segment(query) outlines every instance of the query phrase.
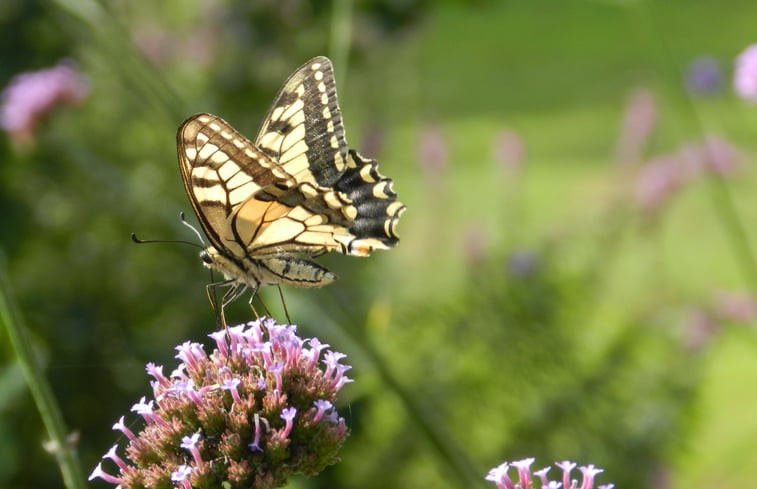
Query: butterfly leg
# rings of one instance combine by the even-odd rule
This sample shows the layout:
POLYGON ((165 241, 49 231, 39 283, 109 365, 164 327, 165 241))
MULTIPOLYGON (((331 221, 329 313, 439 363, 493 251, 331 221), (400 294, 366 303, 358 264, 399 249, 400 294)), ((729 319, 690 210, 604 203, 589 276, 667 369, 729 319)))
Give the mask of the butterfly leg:
POLYGON ((288 311, 281 287, 278 283, 277 288, 279 293, 283 309, 284 309, 285 314, 287 321, 288 324, 292 324, 288 311))
POLYGON ((225 280, 223 281, 210 283, 206 285, 206 294, 208 298, 215 315, 216 323, 218 327, 226 327, 226 325, 222 307, 220 309, 215 293, 216 288, 232 285, 234 280, 225 280))
POLYGON ((259 288, 257 287, 253 290, 248 302, 250 307, 257 318, 259 319, 259 315, 253 304, 254 299, 257 297, 258 301, 262 307, 265 313, 268 317, 272 317, 271 313, 263 301, 261 296, 258 294, 259 288))
POLYGON ((227 306, 238 298, 244 293, 247 288, 247 284, 240 282, 234 282, 232 286, 227 290, 222 299, 221 304, 221 315, 223 319, 225 325, 226 325, 225 318, 225 307, 227 306))

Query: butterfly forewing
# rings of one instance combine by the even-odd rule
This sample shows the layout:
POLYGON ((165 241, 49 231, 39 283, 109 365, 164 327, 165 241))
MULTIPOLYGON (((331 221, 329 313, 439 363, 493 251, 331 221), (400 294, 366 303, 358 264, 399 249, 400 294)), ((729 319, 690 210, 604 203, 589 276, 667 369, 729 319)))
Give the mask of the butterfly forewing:
POLYGON ((326 57, 317 57, 302 66, 289 77, 278 94, 262 125, 255 142, 256 146, 276 161, 299 182, 309 182, 319 186, 330 187, 336 182, 346 167, 348 147, 345 138, 341 114, 337 99, 332 63, 326 57))
POLYGON ((187 193, 204 230, 213 245, 220 250, 228 249, 238 254, 245 254, 244 245, 237 237, 229 221, 235 209, 247 202, 263 187, 291 188, 297 183, 280 166, 259 150, 247 139, 218 117, 208 114, 197 114, 183 122, 177 134, 177 145, 180 168, 187 193))

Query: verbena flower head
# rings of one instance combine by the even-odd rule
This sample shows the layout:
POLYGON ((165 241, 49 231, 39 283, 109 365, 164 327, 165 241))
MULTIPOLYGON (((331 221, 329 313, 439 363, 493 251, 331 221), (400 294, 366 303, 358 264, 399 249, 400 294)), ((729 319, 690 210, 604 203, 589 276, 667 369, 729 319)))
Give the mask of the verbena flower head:
POLYGON ((2 93, 2 103, 0 107, 0 125, 16 142, 27 143, 33 139, 33 132, 39 121, 56 106, 64 104, 75 105, 82 101, 89 92, 89 84, 88 79, 80 74, 68 62, 62 62, 54 67, 33 72, 22 73, 14 77, 2 93))
POLYGON ((757 103, 757 44, 752 44, 745 49, 737 58, 735 64, 735 68, 733 81, 734 89, 739 96, 752 103, 757 103))
POLYGON ((127 428, 123 417, 112 427, 126 436, 125 458, 117 454, 118 446, 114 446, 103 458, 111 461, 112 469, 104 470, 99 463, 89 480, 97 477, 124 488, 189 487, 272 488, 283 486, 289 477, 296 474, 314 475, 338 460, 337 453, 348 434, 344 419, 338 416, 333 406, 338 390, 351 380, 344 373, 352 367, 339 363, 345 355, 327 350, 316 338, 304 340, 297 336, 295 326, 280 325, 269 318, 219 331, 209 335, 216 343, 216 349, 209 356, 201 344, 188 342, 177 347, 180 365, 167 377, 160 366, 147 364, 154 399, 143 398, 131 408, 146 424, 136 433, 127 428))
MULTIPOLYGON (((571 472, 575 469, 577 464, 567 461, 554 463, 562 472, 556 473, 558 480, 551 480, 547 477, 551 467, 546 467, 540 470, 532 472, 531 467, 535 460, 534 458, 528 458, 523 460, 511 462, 506 462, 490 470, 485 479, 496 484, 499 489, 594 489, 594 478, 603 471, 591 465, 579 467, 579 471, 583 474, 580 485, 577 479, 571 479, 571 472)), ((599 485, 596 489, 612 489, 614 484, 599 485)))

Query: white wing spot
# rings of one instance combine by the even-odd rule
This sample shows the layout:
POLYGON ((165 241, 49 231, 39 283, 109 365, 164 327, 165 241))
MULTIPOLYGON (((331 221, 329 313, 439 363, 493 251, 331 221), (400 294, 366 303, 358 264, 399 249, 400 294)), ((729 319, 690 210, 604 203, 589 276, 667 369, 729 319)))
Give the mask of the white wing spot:
POLYGON ((240 168, 235 162, 231 161, 227 161, 226 163, 222 165, 218 168, 218 172, 222 180, 227 181, 240 172, 240 168))
POLYGON ((243 172, 238 172, 233 176, 226 182, 227 188, 232 189, 232 190, 242 186, 248 183, 252 182, 251 178, 243 172))
POLYGON ((331 113, 328 107, 324 107, 322 114, 325 120, 326 119, 331 119, 331 113))
POLYGON ((321 71, 316 71, 316 72, 314 75, 314 76, 317 81, 321 81, 323 78, 323 72, 321 71))
POLYGON ((217 165, 222 165, 229 160, 229 159, 228 155, 224 152, 219 150, 220 151, 215 152, 210 158, 211 162, 217 165))
POLYGON ((326 85, 322 82, 320 82, 317 86, 319 92, 325 93, 326 89, 326 85))
POLYGON ((292 124, 298 124, 304 122, 304 113, 301 111, 304 107, 304 103, 302 99, 298 99, 293 103, 289 106, 286 109, 281 115, 281 120, 287 120, 292 119, 292 124), (299 111, 299 116, 296 120, 295 117, 299 111))
POLYGON ((289 162, 293 160, 299 156, 304 154, 308 149, 308 147, 304 140, 299 140, 292 146, 286 151, 280 155, 279 162, 288 166, 289 162))
POLYGON ((337 136, 332 136, 330 140, 330 144, 333 149, 338 149, 339 147, 339 143, 336 137, 337 136))
POLYGON ((334 164, 337 169, 337 171, 342 172, 345 168, 344 158, 343 157, 341 153, 337 152, 334 155, 334 164))
POLYGON ((281 115, 284 111, 284 107, 280 106, 275 108, 274 108, 271 114, 270 120, 279 120, 281 119, 281 115))
POLYGON ((297 143, 304 140, 306 133, 305 129, 304 124, 301 124, 296 127, 290 132, 286 135, 281 143, 281 148, 286 151, 297 143))
POLYGON ((311 65, 311 69, 315 71, 316 70, 320 69, 321 65, 322 66, 320 62, 316 62, 311 65))
POLYGON ((277 132, 273 131, 267 133, 262 136, 258 142, 259 146, 263 148, 270 149, 274 151, 279 152, 281 147, 283 136, 277 132))
POLYGON ((184 148, 186 157, 190 160, 194 160, 195 159, 197 155, 197 150, 194 148, 190 147, 186 147, 184 148))
POLYGON ((210 187, 197 188, 195 191, 197 198, 200 203, 213 202, 221 203, 225 205, 227 202, 227 195, 225 191, 222 186, 218 185, 214 185, 210 187))
POLYGON ((366 182, 370 183, 375 181, 371 173, 371 165, 367 165, 360 169, 360 176, 363 181, 366 182))
MULTIPOLYGON (((208 143, 203 146, 199 151, 198 155, 201 160, 205 160, 215 153, 219 149, 217 146, 208 143)), ((198 138, 199 140, 199 133, 198 138)))
POLYGON ((250 196, 260 188, 259 186, 255 184, 250 180, 247 184, 236 188, 230 191, 228 194, 229 203, 233 206, 235 206, 249 199, 250 196))
POLYGON ((404 205, 401 202, 395 201, 388 206, 386 210, 386 214, 393 217, 399 217, 403 213, 405 209, 404 205))

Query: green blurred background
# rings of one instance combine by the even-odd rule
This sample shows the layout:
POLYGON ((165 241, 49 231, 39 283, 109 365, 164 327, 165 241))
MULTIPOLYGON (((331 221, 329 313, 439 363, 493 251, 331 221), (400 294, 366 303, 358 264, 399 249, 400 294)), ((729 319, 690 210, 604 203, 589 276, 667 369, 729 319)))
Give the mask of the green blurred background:
MULTIPOLYGON (((452 1, 396 0, 353 2, 200 0, 151 2, 75 0, 41 1, 0 1, 0 85, 22 72, 50 67, 67 58, 88 80, 89 92, 81 104, 53 109, 23 142, 11 134, 0 138, 0 243, 4 270, 70 430, 79 432, 78 452, 86 474, 119 436, 109 428, 122 415, 139 426, 129 407, 149 391, 144 365, 148 360, 174 368, 174 346, 186 340, 202 341, 215 323, 203 289, 209 278, 193 248, 179 245, 135 245, 128 237, 196 240, 177 215, 190 209, 175 160, 175 130, 184 118, 200 110, 217 114, 252 137, 285 76, 311 57, 325 53, 334 61, 348 141, 362 153, 378 158, 408 209, 402 220, 400 246, 363 260, 334 255, 319 259, 341 277, 324 290, 284 290, 290 314, 304 336, 317 336, 348 356, 356 382, 343 389, 340 410, 353 430, 339 463, 315 478, 292 480, 296 488, 485 487, 485 471, 503 461, 535 456, 539 467, 565 458, 606 468, 599 480, 627 488, 748 487, 757 467, 755 293, 757 278, 752 252, 757 220, 754 161, 757 109, 734 94, 731 81, 735 57, 757 38, 757 4, 751 1, 452 1), (704 56, 712 73, 703 85, 691 80, 704 56)), ((47 435, 4 334, 0 390, 0 487, 61 487, 59 469, 41 446, 47 435)), ((250 310, 242 299, 226 313, 232 322, 250 319, 250 310)), ((280 315, 277 292, 268 290, 265 301, 280 315)))

